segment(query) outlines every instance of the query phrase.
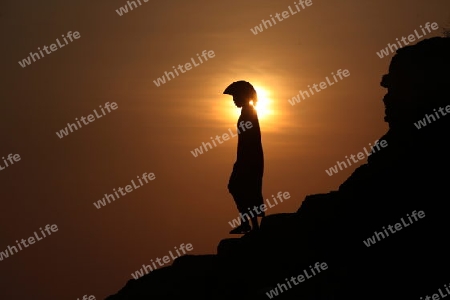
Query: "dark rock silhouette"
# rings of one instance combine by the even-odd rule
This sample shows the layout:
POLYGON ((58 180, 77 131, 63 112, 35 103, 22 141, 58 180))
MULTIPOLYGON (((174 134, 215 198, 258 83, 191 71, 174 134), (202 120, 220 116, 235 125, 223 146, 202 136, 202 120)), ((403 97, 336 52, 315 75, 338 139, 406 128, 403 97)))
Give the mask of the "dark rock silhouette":
POLYGON ((385 120, 389 125, 389 130, 380 140, 387 140, 388 146, 368 157, 368 163, 357 168, 338 190, 323 194, 307 196, 296 213, 270 215, 263 219, 259 231, 250 233, 240 238, 221 240, 216 255, 186 256, 178 258, 172 266, 157 270, 137 280, 130 280, 121 291, 106 300, 173 299, 178 296, 199 299, 268 299, 267 292, 292 276, 296 277, 316 262, 327 262, 328 269, 274 297, 278 299, 416 299, 437 293, 440 287, 445 294, 444 284, 450 284, 450 248, 447 237, 450 226, 450 210, 448 186, 448 172, 450 165, 448 135, 450 127, 450 117, 436 112, 450 104, 450 38, 432 38, 398 50, 391 62, 388 74, 383 77, 382 85, 389 90, 383 100, 385 104, 385 120), (402 218, 409 224, 407 214, 424 210, 425 217, 367 247, 363 242, 388 226, 400 223, 402 218), (425 118, 425 114, 436 116, 427 125, 417 129, 414 123, 425 118))

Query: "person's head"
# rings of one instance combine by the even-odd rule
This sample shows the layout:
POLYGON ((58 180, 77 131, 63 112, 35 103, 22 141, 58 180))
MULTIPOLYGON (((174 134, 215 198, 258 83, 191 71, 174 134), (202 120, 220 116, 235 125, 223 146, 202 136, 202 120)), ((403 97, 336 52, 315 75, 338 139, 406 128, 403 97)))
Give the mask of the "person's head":
POLYGON ((242 80, 234 82, 227 87, 223 93, 224 94, 233 95, 233 100, 236 106, 240 108, 250 106, 251 100, 255 106, 256 105, 257 99, 257 95, 256 91, 252 85, 248 82, 242 80))

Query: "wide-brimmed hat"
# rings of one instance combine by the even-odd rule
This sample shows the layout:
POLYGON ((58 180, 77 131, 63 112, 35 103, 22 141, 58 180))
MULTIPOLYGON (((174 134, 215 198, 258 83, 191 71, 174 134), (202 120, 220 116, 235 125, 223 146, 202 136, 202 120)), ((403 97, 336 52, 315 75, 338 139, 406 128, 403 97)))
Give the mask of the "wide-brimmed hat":
POLYGON ((253 100, 253 104, 257 102, 257 95, 256 91, 252 85, 249 82, 241 80, 242 81, 236 81, 231 84, 224 90, 223 94, 242 96, 246 98, 246 99, 253 100))

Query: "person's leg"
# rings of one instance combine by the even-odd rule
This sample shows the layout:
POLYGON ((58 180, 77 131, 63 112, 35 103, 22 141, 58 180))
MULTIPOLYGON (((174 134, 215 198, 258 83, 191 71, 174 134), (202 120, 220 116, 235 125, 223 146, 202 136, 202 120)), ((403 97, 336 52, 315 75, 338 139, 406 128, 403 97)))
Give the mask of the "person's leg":
POLYGON ((246 180, 246 191, 245 195, 246 205, 250 215, 249 218, 252 224, 252 230, 258 230, 259 228, 258 217, 262 217, 265 216, 265 212, 261 210, 261 206, 264 202, 262 194, 262 177, 258 174, 253 174, 246 180))
POLYGON ((260 209, 259 210, 257 209, 251 218, 252 225, 252 229, 254 230, 258 230, 259 228, 258 217, 265 217, 265 212, 261 208, 261 205, 264 204, 264 200, 262 194, 262 186, 261 181, 258 177, 256 184, 255 183, 256 189, 253 193, 253 195, 257 195, 251 198, 255 200, 253 200, 252 203, 253 207, 259 207, 260 209))
POLYGON ((241 218, 241 226, 248 231, 251 229, 249 222, 249 219, 245 217, 241 218))
POLYGON ((233 196, 233 197, 239 212, 240 212, 239 219, 241 220, 239 226, 233 229, 228 233, 233 234, 242 234, 247 232, 251 230, 251 227, 250 227, 247 213, 244 212, 247 211, 243 208, 242 203, 242 197, 239 196, 235 193, 231 195, 233 196))
POLYGON ((251 217, 252 226, 252 230, 258 230, 259 228, 259 226, 257 216, 256 216, 252 218, 251 217))

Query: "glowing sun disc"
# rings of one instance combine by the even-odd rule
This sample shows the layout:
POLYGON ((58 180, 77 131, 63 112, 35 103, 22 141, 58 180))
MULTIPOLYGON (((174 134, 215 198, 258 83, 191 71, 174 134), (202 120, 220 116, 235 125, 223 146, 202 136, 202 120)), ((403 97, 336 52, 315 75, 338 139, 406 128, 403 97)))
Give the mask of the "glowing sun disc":
MULTIPOLYGON (((258 101, 255 107, 256 111, 257 109, 258 116, 260 119, 264 119, 268 117, 272 114, 270 93, 266 90, 262 88, 258 87, 254 87, 257 93, 258 101)), ((253 105, 253 101, 251 101, 252 106, 253 105)))

